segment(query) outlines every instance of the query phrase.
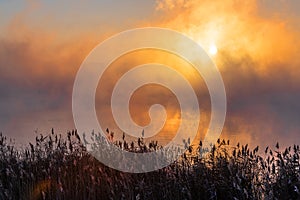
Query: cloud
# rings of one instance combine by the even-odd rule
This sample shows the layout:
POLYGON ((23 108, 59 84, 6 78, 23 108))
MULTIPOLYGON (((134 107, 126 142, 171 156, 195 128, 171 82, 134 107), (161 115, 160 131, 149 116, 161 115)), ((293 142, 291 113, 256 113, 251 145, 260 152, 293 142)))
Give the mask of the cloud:
MULTIPOLYGON (((294 13, 281 12, 280 15, 273 15, 272 9, 265 13, 263 7, 255 1, 239 2, 231 0, 225 1, 211 1, 159 0, 157 3, 155 19, 146 20, 144 24, 171 28, 187 34, 207 49, 212 42, 217 45, 218 53, 213 59, 219 67, 225 83, 228 101, 228 113, 222 137, 260 145, 274 144, 276 140, 286 144, 299 143, 299 136, 300 128, 299 124, 300 80, 300 72, 298 56, 300 52, 299 29, 295 24, 299 19, 294 13)), ((15 138, 22 138, 31 137, 34 129, 46 129, 51 126, 60 127, 61 131, 73 128, 71 105, 72 88, 76 73, 85 57, 93 47, 113 32, 111 28, 99 36, 87 30, 82 30, 78 33, 64 35, 58 27, 41 28, 26 20, 31 11, 35 10, 41 5, 33 5, 27 7, 14 17, 5 29, 1 30, 0 47, 0 122, 1 130, 15 138), (25 132, 26 135, 19 134, 25 132)), ((210 115, 210 103, 204 82, 192 70, 182 71, 183 74, 194 81, 194 86, 201 104, 200 108, 203 112, 201 116, 204 122, 200 124, 200 133, 206 132, 210 115)), ((124 66, 134 64, 155 58, 159 61, 171 65, 175 64, 174 58, 159 55, 152 52, 152 56, 137 55, 129 62, 121 61, 115 65, 124 66)), ((97 106, 103 106, 110 111, 106 100, 101 99, 101 95, 107 95, 109 91, 103 91, 97 95, 97 106)), ((113 70, 108 72, 111 78, 107 83, 111 83, 120 75, 113 70)), ((144 96, 137 93, 136 96, 144 101, 152 94, 150 89, 144 96)), ((158 100, 167 101, 167 95, 158 100)), ((143 112, 146 119, 146 110, 142 104, 143 112)), ((175 121, 178 116, 174 113, 173 117, 175 121)))
MULTIPOLYGON (((90 50, 94 47, 96 40, 92 41, 87 37, 74 37, 69 41, 63 40, 55 34, 45 31, 32 29, 20 20, 13 20, 6 30, 6 36, 0 38, 0 72, 1 76, 0 81, 0 111, 0 121, 1 131, 20 141, 35 137, 34 136, 33 130, 37 128, 41 130, 51 129, 51 125, 63 130, 74 128, 71 116, 72 116, 71 108, 72 88, 76 73, 79 68, 81 63, 90 50)), ((84 35, 89 37, 89 34, 84 35)))
POLYGON ((197 41, 206 49, 212 44, 216 44, 219 54, 213 58, 220 69, 225 83, 228 101, 228 110, 226 122, 222 136, 256 145, 274 144, 278 140, 286 144, 299 143, 300 126, 298 122, 300 118, 300 109, 297 103, 300 99, 298 94, 300 90, 299 71, 300 62, 297 58, 300 52, 299 26, 295 26, 295 22, 299 21, 299 17, 293 12, 286 12, 292 8, 288 1, 282 4, 280 12, 266 3, 262 5, 256 1, 239 2, 235 1, 192 1, 158 0, 157 5, 157 11, 161 13, 158 25, 178 30, 185 33, 197 41))

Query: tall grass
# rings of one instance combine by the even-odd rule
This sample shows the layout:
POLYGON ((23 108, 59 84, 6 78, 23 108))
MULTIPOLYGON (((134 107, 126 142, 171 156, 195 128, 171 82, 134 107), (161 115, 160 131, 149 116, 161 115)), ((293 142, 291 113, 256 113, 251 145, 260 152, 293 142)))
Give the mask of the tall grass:
MULTIPOLYGON (((201 141, 198 146, 190 146, 181 158, 167 167, 153 172, 138 174, 133 174, 117 171, 105 166, 88 154, 84 146, 84 138, 80 138, 76 130, 67 133, 65 138, 52 130, 50 134, 37 136, 34 144, 30 144, 21 150, 15 148, 12 141, 0 134, 0 199, 174 199, 296 199, 300 199, 300 164, 299 157, 300 153, 299 146, 288 147, 281 152, 278 143, 274 149, 268 148, 261 150, 263 153, 258 154, 259 148, 249 149, 248 145, 231 145, 229 141, 219 140, 204 157, 201 141)), ((160 148, 157 142, 151 142, 147 145, 140 137, 137 143, 125 141, 125 135, 121 141, 113 141, 113 133, 108 132, 111 142, 128 151, 136 152, 155 151, 160 148)), ((98 137, 93 132, 92 137, 98 137)))

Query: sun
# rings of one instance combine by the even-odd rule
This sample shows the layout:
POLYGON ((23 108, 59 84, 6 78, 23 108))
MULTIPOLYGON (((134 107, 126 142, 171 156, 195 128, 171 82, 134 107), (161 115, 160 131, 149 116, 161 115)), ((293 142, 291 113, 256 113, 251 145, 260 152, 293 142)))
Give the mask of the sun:
POLYGON ((209 47, 209 53, 212 55, 216 55, 218 51, 218 50, 215 44, 211 44, 209 47))

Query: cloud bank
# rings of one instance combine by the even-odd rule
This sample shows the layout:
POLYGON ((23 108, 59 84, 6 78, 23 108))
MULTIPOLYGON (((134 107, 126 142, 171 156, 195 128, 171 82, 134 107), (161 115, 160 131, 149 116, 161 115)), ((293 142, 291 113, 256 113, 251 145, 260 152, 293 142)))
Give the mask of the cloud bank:
MULTIPOLYGON (((240 2, 234 1, 209 1, 159 0, 151 17, 135 23, 140 27, 146 25, 170 28, 184 33, 197 41, 206 49, 213 43, 218 47, 218 54, 212 58, 220 69, 223 77, 226 89, 228 102, 228 113, 222 137, 251 144, 269 145, 279 141, 284 144, 300 143, 300 105, 300 62, 298 58, 300 51, 299 30, 299 15, 291 10, 299 5, 286 2, 277 7, 255 1, 240 2)), ((12 17, 5 26, 1 26, 0 51, 0 127, 3 132, 11 137, 26 141, 34 137, 34 130, 50 131, 50 127, 55 127, 62 132, 74 128, 71 109, 72 87, 76 73, 86 55, 102 40, 113 33, 119 31, 118 24, 113 27, 103 25, 103 31, 99 31, 99 27, 95 28, 96 34, 89 29, 74 33, 62 30, 63 22, 56 27, 38 26, 36 22, 27 21, 30 11, 38 9, 43 5, 32 4, 12 17)), ((205 88, 200 79, 198 90, 198 98, 202 99, 200 107, 204 113, 200 133, 205 133, 208 124, 210 104, 205 88)), ((168 92, 164 92, 165 96, 159 100, 167 101, 168 92)), ((135 58, 127 64, 139 62, 135 58)), ((137 94, 136 98, 146 98, 137 94)), ((103 105, 100 97, 99 106, 103 105)), ((173 113, 174 119, 179 116, 173 113)), ((91 25, 97 21, 89 21, 91 25)), ((152 58, 160 56, 152 54, 152 58)), ((193 72, 185 75, 193 76, 193 72)), ((129 28, 135 27, 129 24, 129 28)), ((111 75, 116 74, 112 70, 111 75)), ((77 28, 80 29, 80 23, 77 28)))

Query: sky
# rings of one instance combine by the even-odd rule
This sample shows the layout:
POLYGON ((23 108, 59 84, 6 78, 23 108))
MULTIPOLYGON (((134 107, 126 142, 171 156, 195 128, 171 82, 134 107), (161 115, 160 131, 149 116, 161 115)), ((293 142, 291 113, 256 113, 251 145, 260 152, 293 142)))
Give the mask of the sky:
MULTIPOLYGON (((218 67, 224 82, 227 98, 227 116, 221 137, 253 145, 274 145, 278 141, 285 146, 300 142, 300 59, 300 12, 300 3, 296 0, 275 1, 265 0, 250 1, 220 0, 213 1, 157 0, 140 1, 136 0, 112 1, 108 0, 94 1, 30 1, 0 1, 0 130, 3 134, 15 139, 17 143, 25 143, 35 138, 37 133, 49 133, 52 127, 57 131, 62 133, 75 128, 72 115, 72 90, 77 71, 85 58, 96 45, 113 35, 125 30, 152 26, 172 29, 187 35, 200 44, 207 52, 212 46, 218 48, 215 55, 209 54, 218 67)), ((166 55, 162 52, 146 52, 140 51, 127 55, 113 63, 110 73, 110 84, 118 77, 116 66, 130 66, 148 61, 157 61, 172 65, 186 65, 171 55, 166 55)), ((149 86, 141 96, 138 92, 134 95, 147 105, 159 101, 170 107, 168 127, 176 128, 178 115, 175 107, 178 106, 171 93, 155 86, 149 86), (162 92, 153 100, 146 101, 155 89, 162 92)), ((200 123, 199 138, 205 135, 210 114, 210 102, 206 87, 202 79, 181 66, 181 71, 194 80, 193 84, 199 99, 203 122, 200 123)), ((137 122, 145 125, 148 119, 146 106, 136 103, 132 113, 139 113, 133 117, 137 122)), ((104 94, 99 91, 96 96, 96 108, 109 113, 108 101, 103 99, 104 94)), ((108 113, 98 115, 99 120, 108 126, 112 126, 108 113)))

